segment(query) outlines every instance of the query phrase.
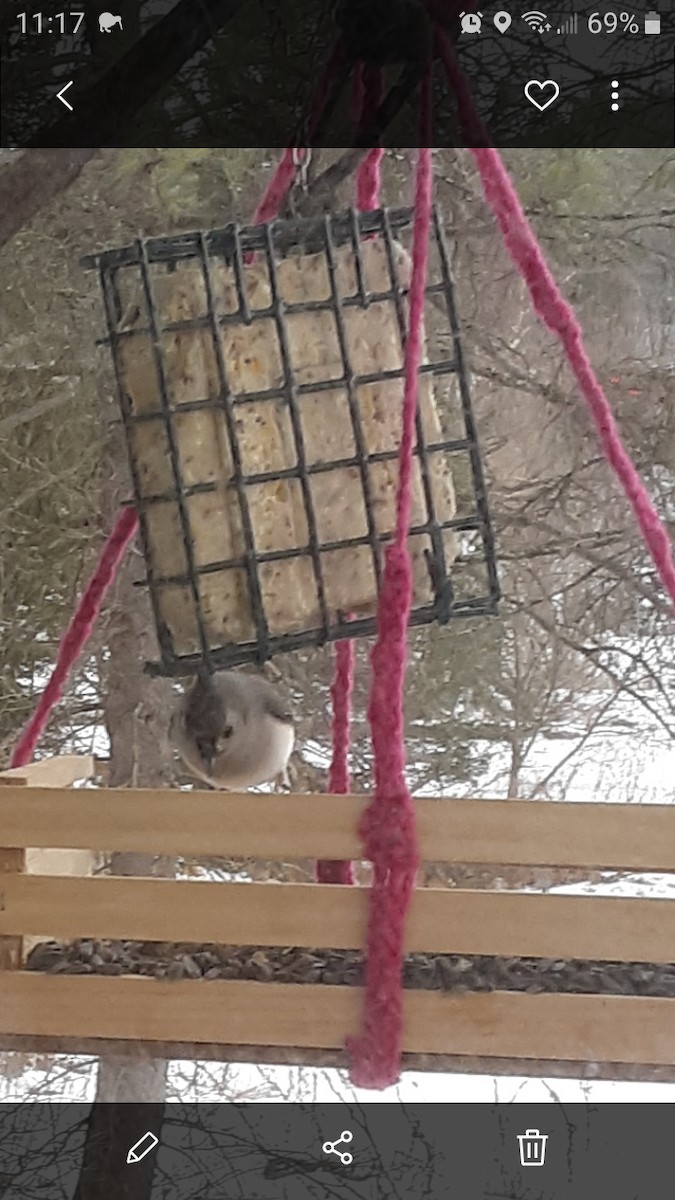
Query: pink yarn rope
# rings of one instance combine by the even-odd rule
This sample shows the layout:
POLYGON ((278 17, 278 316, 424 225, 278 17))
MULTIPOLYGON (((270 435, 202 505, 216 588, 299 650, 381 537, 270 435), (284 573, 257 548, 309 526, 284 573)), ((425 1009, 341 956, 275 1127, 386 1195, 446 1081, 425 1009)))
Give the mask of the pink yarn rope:
MULTIPOLYGON (((328 792, 332 794, 348 794, 351 784, 349 766, 351 703, 354 683, 355 649, 353 639, 339 641, 336 646, 334 678, 331 687, 331 697, 333 710, 332 729, 332 757, 329 775, 328 792)), ((355 881, 351 861, 324 860, 317 863, 316 874, 318 882, 351 885, 355 881)))
MULTIPOLYGON (((405 377, 402 438, 400 447, 395 540, 387 549, 378 616, 377 640, 371 656, 373 676, 368 711, 374 754, 375 793, 360 826, 365 856, 373 862, 373 880, 370 897, 365 982, 365 1004, 361 1034, 347 1043, 351 1058, 351 1082, 357 1086, 382 1089, 394 1083, 399 1075, 403 1025, 401 984, 405 921, 414 885, 418 859, 414 807, 405 776, 403 692, 407 657, 407 630, 412 598, 412 572, 407 542, 411 507, 411 484, 419 371, 423 348, 423 326, 432 201, 432 150, 424 147, 419 152, 416 176, 415 217, 409 308, 409 326, 405 349, 405 377)), ((426 72, 424 105, 431 104, 430 72, 426 72)))
MULTIPOLYGON (((382 70, 369 68, 363 63, 358 66, 354 79, 355 102, 358 106, 359 128, 366 127, 373 119, 382 101, 384 93, 384 80, 382 70)), ((373 147, 362 161, 357 172, 357 206, 360 211, 373 211, 379 207, 381 182, 381 165, 385 151, 380 147, 373 147)))
POLYGON ((275 218, 295 178, 297 168, 294 160, 295 148, 289 147, 284 150, 274 173, 265 190, 252 218, 251 224, 255 225, 263 223, 275 218))
POLYGON ((22 767, 31 761, 38 742, 54 707, 61 698, 70 673, 89 637, 125 551, 136 530, 138 522, 136 510, 124 507, 102 550, 97 567, 81 598, 68 628, 60 644, 55 667, 34 713, 21 735, 12 755, 11 767, 22 767))
MULTIPOLYGON (((349 756, 350 744, 351 700, 354 682, 355 650, 353 640, 343 640, 336 645, 335 670, 331 691, 333 713, 332 726, 332 754, 328 790, 332 794, 347 794, 350 789, 349 756)), ((368 70, 363 64, 359 64, 354 74, 352 99, 358 121, 361 125, 370 119, 379 106, 383 92, 382 72, 368 70)), ((384 151, 375 147, 362 162, 357 173, 357 206, 360 211, 374 210, 379 206, 380 180, 380 165, 384 151)), ((318 882, 350 885, 354 883, 353 867, 350 861, 324 860, 317 863, 316 875, 318 882)))
POLYGON ((498 151, 489 146, 486 132, 476 112, 468 84, 457 63, 448 39, 439 30, 437 40, 450 85, 457 96, 462 128, 479 172, 485 197, 497 220, 510 256, 526 284, 536 313, 551 331, 558 337, 596 427, 604 456, 623 488, 637 521, 646 546, 665 590, 675 605, 675 561, 669 535, 624 444, 610 404, 593 369, 585 346, 582 328, 571 305, 565 300, 554 278, 544 254, 522 208, 519 198, 498 151))
POLYGON ((470 147, 490 146, 489 135, 474 106, 468 82, 458 63, 456 55, 449 38, 443 30, 436 28, 435 41, 448 78, 449 83, 457 98, 460 124, 465 144, 470 147))
MULTIPOLYGON (((354 682, 355 648, 352 640, 342 640, 336 646, 335 671, 331 692, 333 713, 332 726, 332 754, 328 790, 332 794, 347 794, 350 789, 349 756, 350 744, 351 700, 354 682)), ((383 91, 382 71, 371 71, 360 63, 354 75, 353 101, 360 124, 367 122, 380 104, 383 91)), ((375 210, 379 205, 380 181, 380 165, 384 151, 375 147, 362 162, 357 173, 357 206, 360 211, 375 210)), ((317 863, 316 876, 319 882, 349 885, 354 883, 353 867, 350 861, 324 860, 317 863)))
POLYGON ((517 194, 498 152, 490 148, 474 148, 472 153, 480 174, 485 195, 498 221, 508 250, 527 286, 536 312, 541 319, 559 339, 596 426, 605 458, 619 480, 636 517, 645 542, 664 587, 675 605, 675 563, 668 534, 624 445, 609 402, 596 376, 585 348, 582 329, 571 306, 565 301, 554 279, 547 262, 524 213, 517 194))

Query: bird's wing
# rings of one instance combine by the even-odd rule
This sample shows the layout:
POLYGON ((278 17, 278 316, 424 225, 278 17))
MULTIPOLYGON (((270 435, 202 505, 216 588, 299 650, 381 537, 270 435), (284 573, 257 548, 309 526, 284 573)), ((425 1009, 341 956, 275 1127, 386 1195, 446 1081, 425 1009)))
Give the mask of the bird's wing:
POLYGON ((288 724, 294 724, 294 717, 289 707, 280 696, 273 695, 265 698, 265 708, 267 712, 278 720, 288 724))
POLYGON ((199 678, 187 698, 184 712, 185 726, 189 733, 218 737, 222 731, 225 721, 225 712, 226 708, 223 698, 208 680, 199 678))
POLYGON ((264 710, 278 720, 291 725, 294 723, 294 716, 287 701, 265 680, 255 681, 260 685, 261 697, 262 703, 264 710))

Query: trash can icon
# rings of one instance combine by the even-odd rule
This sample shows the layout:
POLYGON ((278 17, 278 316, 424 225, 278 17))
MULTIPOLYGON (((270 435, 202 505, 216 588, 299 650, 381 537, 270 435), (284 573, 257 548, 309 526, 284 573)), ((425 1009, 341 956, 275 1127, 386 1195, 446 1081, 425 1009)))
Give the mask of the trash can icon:
POLYGON ((548 1135, 540 1133, 539 1129, 528 1129, 524 1134, 518 1135, 521 1166, 544 1166, 546 1147, 548 1135))

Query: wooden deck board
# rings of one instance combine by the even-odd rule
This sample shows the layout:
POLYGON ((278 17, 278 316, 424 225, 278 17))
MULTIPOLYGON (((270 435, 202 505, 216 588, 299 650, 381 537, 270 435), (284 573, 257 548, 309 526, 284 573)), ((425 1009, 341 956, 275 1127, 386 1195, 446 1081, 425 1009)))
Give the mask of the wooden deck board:
MULTIPOLYGON (((0 793, 0 826, 4 846, 41 846, 149 853, 293 859, 312 858, 357 859, 363 853, 356 828, 367 799, 361 796, 283 795, 114 789, 67 789, 32 785, 29 792, 6 785, 0 793)), ((675 805, 565 804, 541 801, 453 799, 415 801, 420 849, 423 861, 675 871, 675 805)))
MULTIPOLYGON (((320 884, 226 883, 118 877, 88 878, 19 874, 0 877, 0 935, 47 935, 62 939, 87 937, 245 945, 303 946, 353 949, 365 944, 369 889, 320 884)), ((449 889, 421 889, 414 893, 405 936, 405 952, 454 953, 658 962, 675 962, 675 900, 449 889)))
MULTIPOLYGON (((267 984, 245 981, 160 981, 135 977, 55 976, 9 971, 0 978, 0 1037, 43 1037, 189 1044, 198 1058, 200 1045, 342 1049, 347 1035, 358 1032, 362 1001, 361 989, 340 986, 267 984)), ((467 995, 406 991, 404 995, 404 1052, 420 1055, 473 1056, 513 1059, 541 1059, 593 1063, 675 1065, 675 1004, 672 1000, 620 996, 532 995, 503 992, 467 995)))

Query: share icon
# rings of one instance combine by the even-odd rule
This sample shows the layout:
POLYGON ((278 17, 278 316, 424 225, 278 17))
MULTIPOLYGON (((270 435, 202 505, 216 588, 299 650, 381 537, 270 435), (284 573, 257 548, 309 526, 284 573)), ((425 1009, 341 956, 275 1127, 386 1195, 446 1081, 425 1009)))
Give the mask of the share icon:
POLYGON ((333 1154, 337 1155, 340 1159, 342 1164, 346 1166, 351 1165, 353 1161, 353 1155, 348 1152, 341 1152, 335 1148, 343 1143, 349 1143, 353 1140, 353 1135, 351 1131, 347 1130, 342 1132, 339 1138, 333 1142, 329 1141, 324 1142, 322 1147, 323 1153, 328 1155, 333 1154))

